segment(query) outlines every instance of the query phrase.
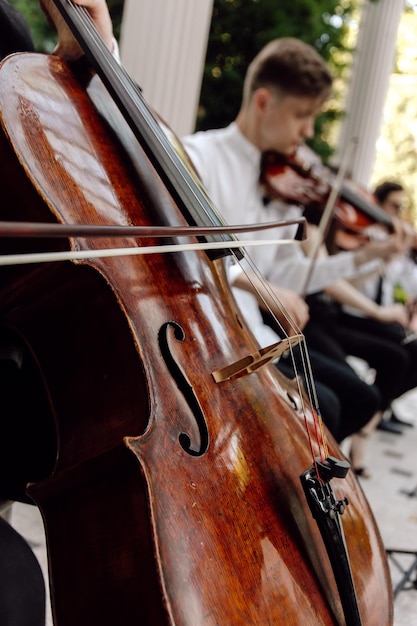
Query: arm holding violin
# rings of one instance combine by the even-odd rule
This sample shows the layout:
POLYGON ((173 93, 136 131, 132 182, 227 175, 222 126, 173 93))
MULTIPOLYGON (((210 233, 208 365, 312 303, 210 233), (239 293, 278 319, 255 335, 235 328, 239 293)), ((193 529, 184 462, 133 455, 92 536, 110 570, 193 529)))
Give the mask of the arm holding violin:
POLYGON ((383 323, 397 323, 407 328, 409 324, 409 314, 405 306, 398 304, 394 304, 386 306, 379 305, 361 292, 346 280, 341 279, 329 286, 324 291, 336 301, 341 304, 355 308, 365 316, 375 319, 383 323))
POLYGON ((392 218, 393 229, 393 233, 378 240, 370 241, 354 253, 355 265, 358 267, 370 261, 378 258, 386 261, 398 254, 405 254, 414 246, 415 236, 414 231, 409 223, 404 221, 392 218))
MULTIPOLYGON (((406 307, 399 304, 394 304, 387 306, 382 306, 378 304, 359 290, 347 280, 343 279, 339 279, 326 286, 323 291, 339 304, 355 308, 365 316, 370 317, 384 323, 395 322, 407 328, 409 321, 409 315, 406 307)), ((317 238, 320 236, 317 227, 308 224, 308 230, 309 236, 306 242, 303 242, 303 247, 306 253, 317 242, 317 238)), ((321 245, 318 252, 318 259, 330 258, 325 246, 321 245)), ((368 263, 372 259, 365 256, 363 263, 368 263)), ((398 246, 395 240, 393 247, 398 246)), ((378 242, 384 244, 387 242, 378 242)))

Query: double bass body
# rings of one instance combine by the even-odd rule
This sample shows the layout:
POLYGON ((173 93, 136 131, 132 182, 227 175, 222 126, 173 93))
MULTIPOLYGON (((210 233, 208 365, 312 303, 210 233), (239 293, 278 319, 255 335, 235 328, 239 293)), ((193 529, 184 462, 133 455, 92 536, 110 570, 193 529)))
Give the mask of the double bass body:
MULTIPOLYGON (((47 540, 53 613, 56 626, 104 625, 187 626, 301 624, 313 626, 345 624, 327 555, 304 497, 299 476, 311 463, 302 416, 293 406, 289 384, 272 365, 235 380, 215 383, 211 373, 257 349, 241 321, 221 271, 221 261, 210 261, 203 252, 183 252, 172 255, 137 256, 1 268, 1 322, 18 336, 42 386, 43 401, 31 417, 39 422, 39 455, 28 471, 29 491, 42 512, 47 540), (49 432, 53 423, 55 448, 44 450, 43 427, 49 432), (41 473, 35 461, 44 454, 52 461, 41 473)), ((85 87, 60 59, 34 54, 9 56, 0 69, 1 116, 2 182, 10 191, 0 219, 47 222, 180 225, 185 220, 141 149, 117 115, 96 77, 85 87)), ((378 531, 362 492, 353 476, 335 486, 350 502, 343 521, 363 623, 368 626, 392 624, 388 570, 378 531)), ((59 248, 117 247, 138 242, 74 239, 53 244, 59 248)), ((5 251, 47 249, 48 241, 20 240, 1 244, 5 251)))

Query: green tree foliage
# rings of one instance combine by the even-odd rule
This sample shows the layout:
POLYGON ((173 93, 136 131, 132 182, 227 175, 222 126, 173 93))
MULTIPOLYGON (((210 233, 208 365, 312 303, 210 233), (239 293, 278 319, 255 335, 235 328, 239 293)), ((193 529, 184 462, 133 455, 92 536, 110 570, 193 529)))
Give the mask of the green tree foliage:
MULTIPOLYGON (((51 52, 55 46, 56 42, 56 35, 53 27, 49 24, 40 8, 38 0, 9 0, 10 4, 16 7, 25 18, 30 27, 35 44, 37 50, 41 52, 51 52)), ((123 0, 109 0, 107 1, 112 18, 116 37, 118 37, 120 32, 120 27, 123 9, 123 0)))
POLYGON ((52 50, 56 42, 56 38, 53 30, 46 20, 44 15, 40 9, 39 3, 32 0, 8 0, 24 17, 30 28, 36 49, 43 52, 50 51, 52 50))
MULTIPOLYGON (((200 100, 197 128, 204 129, 224 126, 234 119, 239 109, 244 75, 248 64, 260 49, 273 38, 290 36, 298 38, 314 46, 329 64, 336 77, 342 75, 346 62, 346 55, 341 54, 345 49, 345 36, 350 16, 357 3, 352 0, 255 0, 214 0, 213 13, 200 100)), ((334 100, 317 122, 317 138, 326 137, 326 129, 339 117, 340 113, 334 100)), ((317 139, 313 143, 313 147, 326 161, 331 150, 325 141, 317 139)))

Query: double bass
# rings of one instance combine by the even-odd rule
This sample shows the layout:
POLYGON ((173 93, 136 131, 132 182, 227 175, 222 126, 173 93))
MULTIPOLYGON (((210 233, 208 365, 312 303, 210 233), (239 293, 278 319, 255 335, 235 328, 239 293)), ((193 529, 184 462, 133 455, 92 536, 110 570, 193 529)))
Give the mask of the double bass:
MULTIPOLYGON (((317 447, 310 448, 305 425, 314 421, 314 412, 298 386, 281 375, 271 362, 224 377, 218 375, 259 349, 236 306, 227 284, 222 256, 187 250, 170 254, 88 257, 89 250, 160 245, 151 235, 144 243, 127 234, 99 240, 87 236, 21 238, 1 240, 2 254, 84 251, 83 258, 1 266, 1 324, 20 341, 27 374, 19 415, 37 425, 27 470, 28 492, 41 510, 46 535, 52 610, 55 626, 105 625, 188 626, 302 624, 310 626, 390 625, 393 618, 389 574, 382 542, 371 510, 354 475, 345 472, 340 450, 329 434, 328 456, 316 462, 317 447), (331 559, 317 520, 324 513, 328 534, 335 534, 343 508, 344 541, 335 541, 331 559), (352 585, 342 588, 345 572, 352 573, 352 585), (349 569, 333 565, 348 558, 349 569)), ((65 0, 54 0, 101 70, 97 74, 83 61, 74 66, 53 55, 15 54, 0 66, 1 178, 9 196, 1 211, 1 220, 71 225, 170 226, 217 223, 195 186, 188 198, 189 179, 178 176, 176 156, 165 150, 164 140, 131 80, 124 86, 141 100, 125 106, 125 90, 111 97, 113 78, 123 72, 101 46, 81 10, 65 0), (139 117, 139 132, 132 131, 132 117, 139 117)), ((19 456, 26 433, 22 430, 13 452, 19 456)))

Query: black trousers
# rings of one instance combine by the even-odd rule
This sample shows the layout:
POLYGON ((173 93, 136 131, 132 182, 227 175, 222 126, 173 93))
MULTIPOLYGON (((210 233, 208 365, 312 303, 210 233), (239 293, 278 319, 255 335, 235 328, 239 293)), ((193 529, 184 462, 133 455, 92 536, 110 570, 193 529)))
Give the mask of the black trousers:
MULTIPOLYGON (((411 376, 409 359, 406 351, 400 344, 373 330, 373 320, 340 314, 337 320, 330 324, 324 325, 321 320, 311 317, 304 331, 308 345, 322 354, 340 363, 346 363, 346 357, 350 355, 358 357, 366 361, 376 372, 375 385, 380 393, 381 401, 378 409, 384 411, 390 404, 392 400, 417 384, 417 380, 409 386, 408 378, 411 376)), ((416 378, 416 370, 411 377, 416 378)))
POLYGON ((349 337, 354 331, 356 338, 352 347, 359 356, 368 362, 370 366, 376 370, 376 383, 384 397, 386 406, 392 400, 399 397, 406 392, 417 387, 417 339, 403 343, 405 336, 403 327, 395 323, 383 323, 370 318, 361 318, 343 313, 340 317, 340 333, 339 338, 343 345, 349 345, 349 337), (384 346, 378 351, 374 346, 384 346))
MULTIPOLYGON (((318 400, 321 413, 324 422, 338 442, 358 431, 368 423, 381 404, 381 399, 379 391, 375 385, 370 385, 361 380, 354 370, 345 361, 340 362, 325 355, 315 350, 309 349, 310 362, 317 392, 318 400)), ((293 377, 295 373, 290 359, 281 359, 276 366, 289 377, 293 377)), ((303 377, 302 363, 297 347, 294 352, 296 361, 297 373, 303 377)))

